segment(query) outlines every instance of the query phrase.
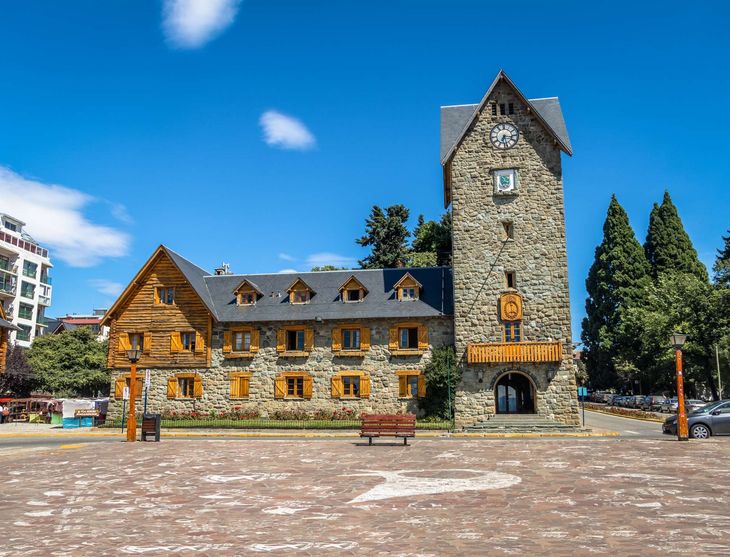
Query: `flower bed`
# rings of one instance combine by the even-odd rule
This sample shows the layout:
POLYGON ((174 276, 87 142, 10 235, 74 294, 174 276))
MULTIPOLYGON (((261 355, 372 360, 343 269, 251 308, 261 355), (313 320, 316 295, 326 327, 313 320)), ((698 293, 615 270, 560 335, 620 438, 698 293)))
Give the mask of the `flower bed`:
POLYGON ((665 421, 663 419, 650 412, 646 412, 638 409, 634 409, 610 406, 600 404, 585 402, 585 409, 602 413, 638 419, 648 421, 661 422, 665 421))

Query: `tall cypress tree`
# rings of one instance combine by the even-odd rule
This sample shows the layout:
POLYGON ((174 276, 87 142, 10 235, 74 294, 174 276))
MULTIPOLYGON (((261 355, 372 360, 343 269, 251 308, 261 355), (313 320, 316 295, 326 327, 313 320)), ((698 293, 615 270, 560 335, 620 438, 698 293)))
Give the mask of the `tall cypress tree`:
POLYGON ((681 272, 691 274, 704 281, 708 281, 708 274, 706 268, 699 259, 696 251, 685 229, 668 192, 666 191, 661 205, 655 204, 651 212, 647 237, 644 247, 647 259, 651 265, 654 279, 664 272, 681 272))
POLYGON ((718 250, 716 260, 713 266, 714 278, 716 284, 724 286, 730 287, 730 229, 728 235, 728 236, 723 237, 724 247, 718 250))
POLYGON ((586 281, 588 296, 586 303, 586 317, 583 322, 582 339, 585 346, 586 366, 593 388, 614 386, 616 382, 616 360, 631 354, 631 336, 622 330, 622 315, 629 307, 640 304, 651 281, 650 269, 641 246, 636 238, 625 211, 613 195, 611 199, 603 229, 604 236, 600 245, 596 248, 595 257, 586 281))

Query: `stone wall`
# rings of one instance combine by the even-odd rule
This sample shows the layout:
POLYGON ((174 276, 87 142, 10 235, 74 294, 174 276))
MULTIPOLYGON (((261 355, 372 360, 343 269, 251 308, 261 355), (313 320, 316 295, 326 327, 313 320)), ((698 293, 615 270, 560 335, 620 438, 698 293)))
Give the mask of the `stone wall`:
POLYGON ((563 422, 579 423, 572 358, 570 311, 560 150, 553 138, 505 82, 500 81, 489 98, 505 104, 514 103, 515 114, 493 116, 489 102, 456 152, 451 164, 452 210, 453 224, 454 325, 457 356, 462 364, 463 378, 456 397, 457 424, 467 425, 495 413, 493 379, 510 368, 502 366, 475 366, 466 364, 466 347, 470 343, 503 341, 503 326, 499 319, 498 297, 506 290, 505 271, 516 271, 516 289, 524 298, 523 341, 559 341, 564 343, 562 364, 553 366, 524 364, 513 368, 526 371, 537 387, 537 412, 563 422), (510 122, 518 128, 521 137, 512 149, 501 150, 493 147, 489 139, 492 128, 499 122, 510 122), (515 194, 495 195, 493 171, 499 169, 517 169, 517 190, 515 194), (514 239, 504 240, 502 220, 514 224, 514 239), (477 377, 479 370, 484 372, 483 382, 479 383, 477 377))
MULTIPOLYGON (((312 413, 318 410, 331 411, 345 407, 358 413, 377 412, 417 411, 417 400, 399 398, 397 370, 422 370, 431 357, 430 350, 421 355, 409 356, 392 356, 388 347, 390 327, 399 323, 393 320, 362 320, 357 323, 371 328, 371 349, 364 357, 344 357, 333 355, 331 348, 332 327, 348 325, 347 322, 308 323, 315 330, 314 349, 307 357, 284 357, 276 352, 276 329, 288 325, 301 325, 301 322, 257 323, 261 338, 260 349, 254 358, 236 359, 224 358, 222 350, 223 326, 215 327, 212 339, 212 367, 208 369, 151 369, 151 387, 148 397, 148 412, 176 411, 181 412, 196 411, 206 413, 212 411, 229 411, 237 407, 243 410, 256 409, 264 418, 273 411, 300 408, 312 413), (338 372, 349 370, 366 371, 371 377, 371 396, 366 399, 336 399, 331 397, 331 378, 338 372), (287 371, 308 371, 313 377, 313 392, 311 400, 275 400, 274 395, 274 380, 278 374, 287 371), (203 378, 203 395, 201 399, 167 399, 167 378, 178 372, 183 373, 198 372, 203 378), (230 400, 229 372, 252 371, 248 400, 230 400)), ((450 317, 421 319, 429 328, 429 344, 434 347, 453 344, 453 325, 450 317)), ((122 402, 111 397, 108 416, 115 418, 121 415, 122 402)), ((115 370, 112 380, 112 395, 115 378, 129 370, 115 370)), ((138 373, 144 378, 145 370, 139 369, 138 373)))

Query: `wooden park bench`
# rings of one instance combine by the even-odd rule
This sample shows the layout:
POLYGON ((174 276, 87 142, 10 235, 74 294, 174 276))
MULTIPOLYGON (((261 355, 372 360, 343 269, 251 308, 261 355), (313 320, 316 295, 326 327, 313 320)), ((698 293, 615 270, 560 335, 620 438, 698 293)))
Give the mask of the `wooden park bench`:
POLYGON ((362 423, 360 437, 369 437, 369 445, 372 445, 373 437, 402 437, 405 445, 407 446, 407 439, 415 437, 416 416, 412 414, 401 415, 379 414, 365 414, 361 416, 362 423))
POLYGON ((147 436, 154 436, 154 441, 159 442, 160 440, 160 426, 161 422, 159 414, 145 414, 142 419, 141 432, 141 441, 147 441, 147 436))

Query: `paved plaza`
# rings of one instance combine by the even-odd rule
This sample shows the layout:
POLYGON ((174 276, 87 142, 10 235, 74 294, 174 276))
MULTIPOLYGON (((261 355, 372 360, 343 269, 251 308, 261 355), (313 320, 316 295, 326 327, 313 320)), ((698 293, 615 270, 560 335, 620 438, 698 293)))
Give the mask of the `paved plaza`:
POLYGON ((118 442, 78 444, 31 453, 0 455, 0 510, 0 555, 307 555, 602 555, 730 555, 730 443, 723 439, 679 443, 670 439, 566 438, 501 440, 416 439, 410 447, 394 445, 359 446, 351 439, 309 440, 182 440, 129 444, 118 442))

